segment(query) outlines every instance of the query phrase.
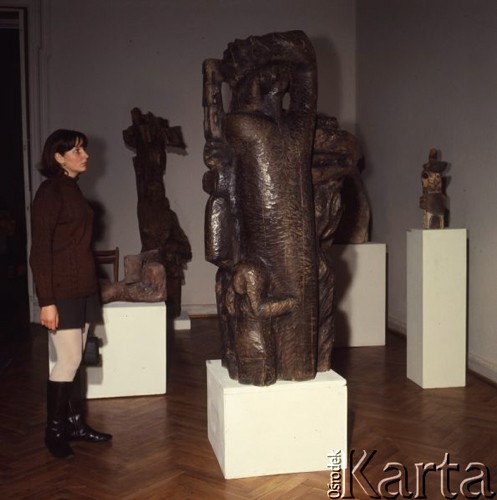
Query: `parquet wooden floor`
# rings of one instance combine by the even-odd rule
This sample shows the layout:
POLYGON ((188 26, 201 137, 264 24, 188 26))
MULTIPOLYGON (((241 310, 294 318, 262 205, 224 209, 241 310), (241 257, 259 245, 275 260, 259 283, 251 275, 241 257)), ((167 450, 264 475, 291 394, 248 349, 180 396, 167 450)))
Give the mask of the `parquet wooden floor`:
MULTIPOLYGON (((192 331, 175 333, 170 343, 168 393, 163 396, 92 400, 88 402, 90 422, 96 427, 114 433, 114 443, 101 445, 74 443, 76 458, 66 461, 53 459, 43 446, 45 386, 47 359, 46 336, 34 327, 30 336, 13 350, 11 361, 0 374, 0 499, 225 499, 326 499, 329 471, 229 480, 224 479, 207 437, 205 360, 219 358, 217 319, 213 318, 192 319, 192 331)), ((460 484, 480 474, 485 484, 475 479, 471 492, 497 490, 497 388, 470 374, 465 388, 423 390, 405 377, 405 339, 388 332, 386 346, 335 350, 335 370, 347 378, 349 395, 349 438, 356 465, 365 450, 368 456, 376 450, 363 470, 363 476, 345 473, 346 482, 352 485, 352 498, 369 498, 376 493, 394 493, 399 487, 399 480, 384 492, 378 491, 379 483, 401 469, 413 498, 445 499, 441 483, 459 498, 467 498, 469 493, 460 491, 460 484), (442 464, 446 456, 445 477, 438 469, 417 475, 424 481, 416 480, 416 464, 442 464), (480 463, 482 467, 465 470, 470 463, 480 463), (425 491, 416 491, 416 485, 426 487, 425 491)))

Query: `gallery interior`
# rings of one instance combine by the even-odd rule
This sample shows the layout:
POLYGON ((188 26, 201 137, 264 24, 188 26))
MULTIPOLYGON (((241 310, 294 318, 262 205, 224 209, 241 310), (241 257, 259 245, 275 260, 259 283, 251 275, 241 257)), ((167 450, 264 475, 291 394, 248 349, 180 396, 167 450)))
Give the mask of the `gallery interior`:
MULTIPOLYGON (((350 498, 397 497, 449 498, 449 494, 490 496, 497 488, 497 321, 496 214, 494 190, 497 183, 496 98, 497 5, 491 0, 289 0, 0 0, 0 44, 3 64, 1 162, 2 265, 0 339, 0 493, 3 498, 228 498, 350 498), (362 249, 354 250, 345 270, 349 286, 357 276, 358 299, 336 304, 341 316, 331 360, 331 369, 346 381, 346 421, 341 429, 349 467, 340 469, 340 489, 335 489, 330 467, 334 445, 325 446, 322 469, 286 470, 272 464, 265 470, 231 476, 211 432, 218 424, 207 387, 209 362, 223 356, 216 298, 216 266, 206 259, 205 216, 209 194, 205 192, 203 61, 222 58, 228 44, 235 40, 295 30, 305 32, 315 50, 317 71, 317 112, 337 119, 341 128, 356 136, 362 152, 361 177, 371 207, 369 241, 356 247, 381 249, 380 260, 361 262, 362 249), (122 134, 133 124, 133 109, 166 119, 170 127, 180 127, 182 140, 168 147, 164 183, 166 196, 192 249, 181 285, 181 315, 176 318, 168 303, 167 315, 156 320, 151 309, 135 310, 132 328, 116 322, 115 332, 104 331, 103 363, 115 337, 114 361, 126 367, 122 372, 96 372, 88 371, 88 412, 94 423, 114 433, 113 444, 76 444, 74 459, 63 461, 53 459, 43 445, 45 383, 52 358, 46 332, 39 324, 39 310, 29 264, 31 200, 43 179, 37 168, 45 137, 56 128, 82 130, 89 136, 89 169, 78 183, 96 213, 95 251, 119 248, 120 262, 117 280, 124 279, 124 256, 139 254, 142 247, 137 209, 138 195, 133 159, 137 153, 122 134), (458 234, 462 239, 444 244, 429 265, 423 260, 431 242, 424 240, 421 174, 433 148, 444 165, 447 206, 446 229, 427 230, 429 234, 458 234), (427 358, 449 380, 454 370, 460 377, 453 383, 431 383, 418 374, 427 358), (164 322, 165 351, 159 357, 151 336, 157 321, 164 322), (147 358, 147 375, 126 369, 140 354, 147 358), (447 269, 448 285, 440 284, 439 269, 447 269), (423 305, 443 314, 434 322, 423 305), (141 388, 159 382, 159 390, 141 388), (429 330, 432 338, 416 337, 429 330), (368 461, 360 475, 361 458, 368 461)), ((242 414, 231 423, 246 440, 264 444, 267 421, 249 434, 242 414)), ((325 413, 326 431, 338 428, 338 411, 322 403, 308 409, 307 414, 325 413)), ((291 411, 275 415, 276 428, 293 427, 291 411)), ((258 443, 254 461, 272 454, 258 443)))

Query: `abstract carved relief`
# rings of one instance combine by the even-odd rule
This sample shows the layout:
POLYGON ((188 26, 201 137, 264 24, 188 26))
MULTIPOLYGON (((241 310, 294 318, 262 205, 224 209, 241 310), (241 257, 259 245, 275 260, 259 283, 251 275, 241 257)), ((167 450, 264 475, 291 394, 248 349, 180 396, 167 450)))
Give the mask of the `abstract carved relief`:
POLYGON ((192 256, 190 244, 186 235, 180 226, 175 212, 171 210, 165 191, 164 180, 167 159, 166 148, 186 149, 180 127, 169 127, 169 122, 148 112, 145 116, 139 109, 135 108, 131 111, 132 125, 122 132, 125 144, 137 152, 133 160, 136 178, 138 201, 137 213, 142 247, 141 252, 158 250, 158 260, 165 267, 167 282, 167 297, 172 307, 173 318, 181 314, 181 288, 184 278, 184 268, 192 256))

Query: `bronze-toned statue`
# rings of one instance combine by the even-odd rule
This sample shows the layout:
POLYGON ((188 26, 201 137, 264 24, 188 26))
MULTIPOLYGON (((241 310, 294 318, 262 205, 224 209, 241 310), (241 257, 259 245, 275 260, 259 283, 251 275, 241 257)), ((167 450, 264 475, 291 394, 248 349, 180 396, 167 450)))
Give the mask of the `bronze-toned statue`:
POLYGON ((447 206, 447 198, 444 192, 444 178, 441 174, 446 170, 448 163, 438 160, 438 153, 436 149, 432 148, 429 153, 429 158, 427 163, 423 165, 423 170, 421 175, 422 193, 419 204, 421 209, 423 209, 423 229, 442 229, 446 226, 447 206))
POLYGON ((268 385, 278 380, 305 380, 314 378, 318 365, 318 327, 319 321, 318 253, 314 209, 311 163, 316 114, 316 65, 313 47, 304 32, 294 31, 247 38, 230 43, 221 60, 209 59, 204 62, 205 162, 208 167, 203 184, 210 197, 207 203, 205 237, 207 260, 218 266, 216 291, 223 343, 223 362, 232 377, 243 383, 268 385), (221 87, 223 82, 227 83, 231 91, 230 110, 224 113, 221 87))
POLYGON ((137 211, 142 248, 142 252, 158 249, 160 253, 159 260, 166 270, 167 282, 167 297, 172 306, 173 318, 181 314, 181 288, 184 278, 184 269, 187 263, 192 257, 189 241, 179 224, 176 214, 171 209, 165 192, 164 177, 166 166, 166 147, 174 147, 184 151, 185 147, 180 127, 169 127, 169 122, 148 112, 145 116, 139 109, 135 108, 131 111, 132 125, 123 132, 124 143, 137 152, 133 162, 136 176, 138 203, 137 211))

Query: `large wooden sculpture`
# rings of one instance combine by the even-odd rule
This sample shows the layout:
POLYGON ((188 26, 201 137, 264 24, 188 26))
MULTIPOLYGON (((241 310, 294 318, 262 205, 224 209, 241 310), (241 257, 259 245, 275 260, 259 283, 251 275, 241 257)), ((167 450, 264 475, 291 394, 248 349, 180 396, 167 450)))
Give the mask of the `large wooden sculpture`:
POLYGON ((192 257, 189 241, 179 224, 176 214, 171 209, 165 192, 164 179, 166 164, 166 148, 173 147, 181 150, 185 148, 180 127, 169 127, 168 121, 149 113, 144 116, 139 109, 135 108, 131 111, 132 125, 123 132, 124 143, 137 152, 133 160, 136 177, 138 200, 138 218, 142 252, 159 249, 160 262, 165 266, 167 281, 167 297, 172 307, 173 318, 181 314, 181 288, 184 278, 184 269, 187 263, 192 257))
POLYGON ((269 385, 278 379, 305 380, 315 377, 318 363, 318 327, 319 319, 318 254, 314 210, 311 162, 316 113, 316 65, 313 47, 304 33, 295 31, 237 40, 228 45, 222 60, 209 59, 204 62, 205 162, 209 169, 204 176, 204 188, 210 195, 207 206, 205 236, 207 260, 218 266, 216 289, 223 344, 223 361, 231 377, 248 384, 269 385), (221 90, 224 81, 231 91, 230 110, 225 114, 221 90))

